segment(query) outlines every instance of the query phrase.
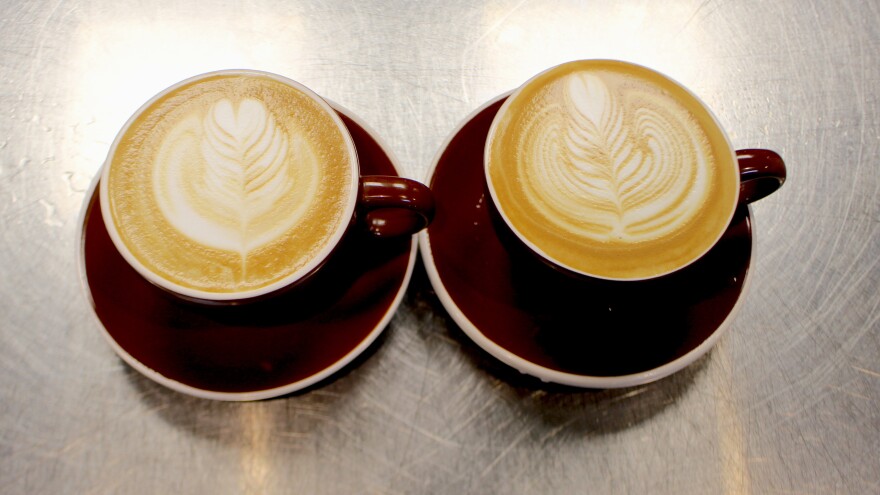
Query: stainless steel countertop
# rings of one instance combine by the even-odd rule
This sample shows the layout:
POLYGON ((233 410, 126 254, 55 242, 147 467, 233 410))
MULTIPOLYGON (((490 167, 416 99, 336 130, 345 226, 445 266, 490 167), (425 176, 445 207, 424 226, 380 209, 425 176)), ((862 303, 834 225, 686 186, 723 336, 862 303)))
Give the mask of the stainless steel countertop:
POLYGON ((0 8, 0 239, 0 493, 465 493, 880 494, 880 74, 880 7, 875 1, 682 2, 392 1, 207 2, 99 0, 92 2, 4 2, 0 8), (370 358, 341 376, 307 392, 264 402, 228 403, 196 399, 161 387, 126 366, 103 340, 80 289, 75 256, 77 221, 84 195, 119 127, 142 102, 172 83, 198 73, 220 68, 249 67, 285 74, 352 110, 380 132, 410 177, 423 178, 438 147, 459 121, 482 103, 554 64, 577 58, 621 58, 653 67, 683 82, 710 104, 737 147, 768 147, 786 158, 790 179, 780 192, 754 205, 758 256, 751 290, 735 322, 714 350, 686 370, 651 385, 612 391, 578 391, 540 386, 512 375, 464 337, 441 308, 419 263, 405 301, 370 358))

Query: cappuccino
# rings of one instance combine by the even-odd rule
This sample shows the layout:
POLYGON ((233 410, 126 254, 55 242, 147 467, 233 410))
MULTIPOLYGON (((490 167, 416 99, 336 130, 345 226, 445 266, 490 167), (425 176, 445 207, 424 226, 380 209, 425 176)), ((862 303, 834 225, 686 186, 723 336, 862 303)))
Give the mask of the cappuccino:
POLYGON ((664 76, 643 67, 615 61, 577 61, 558 66, 531 79, 509 97, 494 120, 485 150, 486 175, 493 201, 506 222, 528 246, 551 261, 576 272, 601 278, 627 280, 649 278, 669 273, 687 265, 707 252, 725 232, 738 202, 739 172, 730 144, 712 115, 691 93, 664 76))
POLYGON ((339 118, 323 101, 295 83, 264 73, 248 71, 233 71, 196 77, 173 87, 151 100, 129 121, 114 143, 101 180, 101 204, 110 235, 128 261, 155 283, 210 294, 236 294, 266 288, 314 268, 335 245, 352 218, 356 198, 358 170, 354 148, 339 118))

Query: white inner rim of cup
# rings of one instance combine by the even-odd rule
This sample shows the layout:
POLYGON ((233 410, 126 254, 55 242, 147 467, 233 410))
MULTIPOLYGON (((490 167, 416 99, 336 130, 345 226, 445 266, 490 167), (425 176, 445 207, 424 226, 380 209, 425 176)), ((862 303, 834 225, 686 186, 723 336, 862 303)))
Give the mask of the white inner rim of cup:
POLYGON ((284 278, 260 288, 226 293, 211 292, 182 286, 166 279, 146 268, 131 252, 118 234, 109 206, 108 180, 112 159, 122 138, 137 118, 163 96, 181 87, 210 77, 243 75, 269 78, 296 89, 317 103, 329 116, 341 133, 350 157, 350 191, 341 218, 348 219, 353 218, 356 205, 360 178, 357 153, 353 140, 343 122, 335 110, 323 99, 314 92, 300 83, 279 75, 262 71, 246 69, 232 69, 209 72, 197 75, 177 83, 158 93, 141 106, 128 120, 114 139, 102 169, 99 196, 99 201, 105 225, 113 243, 128 264, 151 283, 172 292, 188 298, 210 301, 237 301, 265 295, 294 283, 320 266, 338 244, 350 225, 351 221, 342 221, 334 232, 326 246, 312 259, 300 269, 284 278))
MULTIPOLYGON (((620 281, 632 281, 647 280, 664 276, 680 270, 692 264, 704 256, 719 241, 726 231, 726 228, 721 230, 704 251, 686 263, 671 270, 644 277, 611 277, 599 275, 573 267, 554 258, 524 236, 513 224, 500 204, 497 193, 489 172, 490 152, 490 144, 499 125, 502 116, 528 85, 546 73, 554 70, 563 65, 580 61, 571 61, 551 67, 534 76, 513 91, 499 109, 495 116, 488 132, 483 152, 484 173, 491 198, 496 210, 500 214, 508 228, 531 250, 552 264, 574 273, 598 279, 620 281)), ((732 167, 736 167, 736 180, 735 185, 737 193, 732 204, 729 209, 725 225, 729 225, 737 209, 740 181, 738 162, 735 151, 727 134, 715 115, 701 99, 691 91, 677 81, 655 70, 630 62, 615 60, 595 59, 597 60, 584 60, 590 62, 612 62, 626 65, 638 70, 648 71, 668 81, 681 89, 697 103, 705 111, 722 135, 731 156, 732 167)))

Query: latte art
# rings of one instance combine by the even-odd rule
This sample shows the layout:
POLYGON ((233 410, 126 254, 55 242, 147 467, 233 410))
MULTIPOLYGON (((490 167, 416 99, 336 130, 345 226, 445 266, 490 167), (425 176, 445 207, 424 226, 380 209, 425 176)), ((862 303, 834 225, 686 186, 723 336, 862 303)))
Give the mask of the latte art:
POLYGON ((170 130, 158 152, 154 166, 153 189, 162 213, 173 226, 196 242, 213 248, 239 252, 243 258, 253 249, 276 239, 299 221, 306 203, 302 202, 292 209, 286 207, 292 193, 308 196, 314 192, 319 162, 301 134, 285 132, 262 102, 252 99, 246 99, 237 104, 225 98, 215 102, 201 121, 195 118, 183 120, 170 130), (288 160, 307 173, 301 175, 310 184, 296 184, 288 160))
POLYGON ((213 297, 206 294, 237 294, 271 288, 316 267, 337 242, 351 220, 356 199, 357 171, 353 145, 330 110, 298 88, 264 73, 243 71, 204 76, 171 88, 140 110, 116 139, 101 182, 101 202, 109 232, 115 230, 115 243, 142 267, 142 272, 174 287, 175 292, 195 291, 195 297, 213 297))
POLYGON ((613 94, 600 77, 590 74, 572 74, 561 80, 560 100, 555 108, 537 115, 527 142, 521 143, 526 191, 531 202, 550 221, 592 240, 637 242, 667 235, 696 214, 707 193, 706 184, 712 173, 707 161, 707 153, 698 136, 688 134, 687 122, 680 122, 682 115, 676 115, 676 109, 641 107, 627 103, 640 95, 613 94), (669 130, 686 138, 675 141, 669 130))
POLYGON ((490 133, 486 156, 489 185, 497 206, 512 228, 538 252, 574 270, 607 278, 644 278, 671 271, 702 255, 724 231, 735 207, 738 178, 726 140, 712 118, 690 94, 659 74, 628 64, 598 61, 583 61, 563 65, 539 75, 512 95, 501 109, 490 133))

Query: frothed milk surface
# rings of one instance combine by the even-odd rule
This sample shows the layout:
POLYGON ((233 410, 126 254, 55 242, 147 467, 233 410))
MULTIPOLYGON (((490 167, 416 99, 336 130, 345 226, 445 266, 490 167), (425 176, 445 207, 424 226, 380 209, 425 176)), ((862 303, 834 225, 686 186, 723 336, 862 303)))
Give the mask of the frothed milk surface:
POLYGON ((180 86, 152 103, 125 130, 111 159, 107 187, 110 212, 120 238, 134 257, 150 271, 179 286, 210 292, 238 292, 265 287, 309 265, 351 218, 346 206, 352 201, 352 156, 341 131, 320 104, 298 90, 266 76, 223 74, 180 86))
POLYGON ((487 170, 491 192, 504 218, 529 245, 549 258, 576 271, 613 279, 648 278, 675 270, 704 255, 725 230, 736 207, 739 179, 729 143, 712 116, 691 94, 663 76, 642 67, 611 61, 580 61, 561 65, 537 76, 510 97, 494 122, 487 150, 487 170))

